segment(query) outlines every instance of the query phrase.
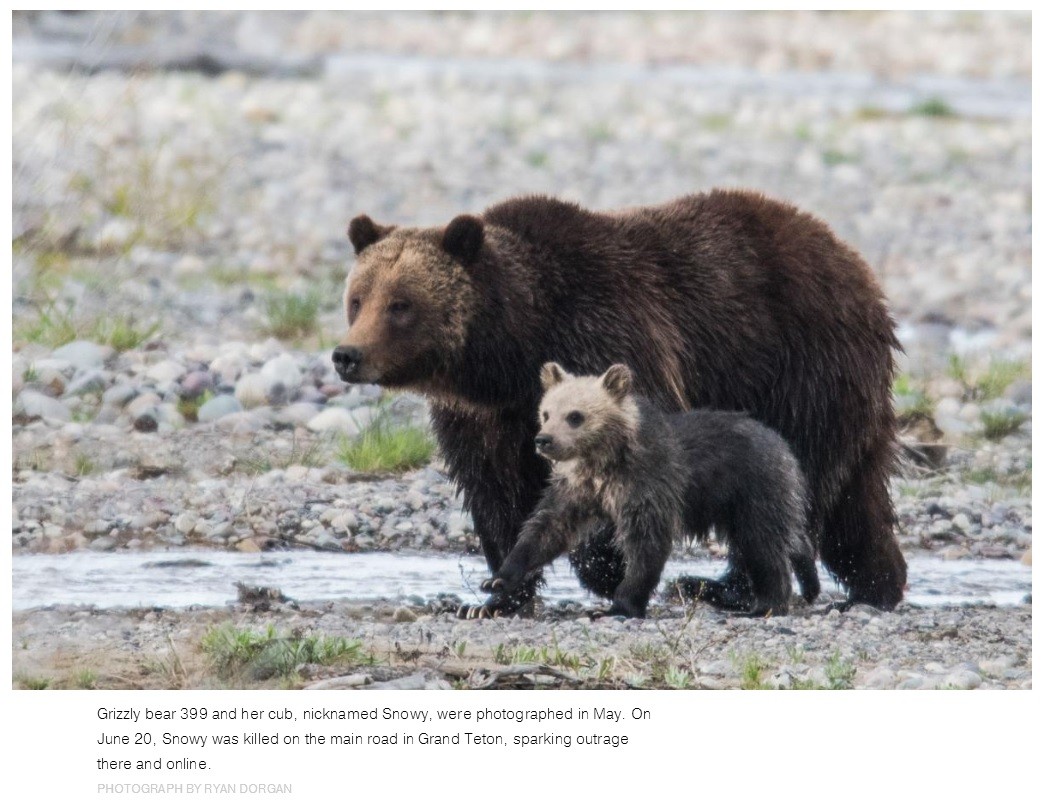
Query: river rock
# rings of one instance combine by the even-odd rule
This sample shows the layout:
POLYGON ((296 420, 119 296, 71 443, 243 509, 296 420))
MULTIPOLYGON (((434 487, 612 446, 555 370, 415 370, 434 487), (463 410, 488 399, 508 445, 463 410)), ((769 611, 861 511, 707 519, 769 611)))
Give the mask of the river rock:
POLYGON ((339 431, 350 436, 357 435, 361 429, 354 412, 338 407, 329 407, 311 419, 307 424, 308 429, 316 432, 339 431))
POLYGON ((65 422, 71 420, 71 412, 67 405, 44 394, 30 389, 24 389, 18 396, 14 404, 13 414, 16 418, 35 419, 39 418, 57 420, 65 422))
POLYGON ((52 352, 52 357, 69 362, 77 371, 102 367, 108 358, 114 352, 111 348, 99 345, 89 341, 79 340, 68 343, 52 352))
POLYGON ((205 392, 214 388, 214 377, 209 371, 197 370, 187 374, 180 380, 180 397, 187 399, 195 399, 205 392))
POLYGON ((236 398, 230 395, 219 395, 208 401, 201 406, 197 413, 197 421, 201 423, 215 421, 229 415, 243 411, 243 407, 236 398))
POLYGON ((235 397, 245 410, 267 405, 268 401, 268 386, 264 378, 259 373, 249 373, 242 376, 236 384, 235 391, 235 397))
POLYGON ((946 688, 964 690, 974 689, 980 687, 982 683, 982 679, 978 673, 968 669, 959 669, 947 674, 943 681, 942 687, 946 688))
POLYGON ((186 372, 186 368, 181 364, 172 360, 164 360, 150 367, 147 372, 146 376, 157 383, 163 385, 168 385, 173 383, 183 376, 186 372))
POLYGON ((86 370, 78 374, 71 384, 69 384, 65 391, 67 396, 80 396, 86 394, 96 394, 103 393, 106 389, 108 383, 106 375, 103 371, 97 370, 86 370))

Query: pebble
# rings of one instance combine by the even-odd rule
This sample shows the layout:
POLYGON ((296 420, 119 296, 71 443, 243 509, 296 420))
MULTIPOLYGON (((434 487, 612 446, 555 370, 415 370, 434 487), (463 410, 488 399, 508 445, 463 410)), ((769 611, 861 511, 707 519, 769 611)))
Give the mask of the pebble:
POLYGON ((65 403, 33 390, 25 389, 18 395, 13 407, 13 413, 15 417, 24 417, 29 419, 40 418, 56 420, 67 423, 71 418, 71 411, 65 403))
POLYGON ((948 674, 943 681, 942 687, 947 688, 963 690, 968 690, 980 687, 982 683, 982 679, 976 672, 966 669, 960 669, 948 674))
POLYGON ((78 340, 69 343, 54 350, 51 357, 69 362, 78 371, 101 368, 109 357, 113 354, 113 349, 87 341, 78 340))
POLYGON ((268 385, 264 378, 258 373, 250 373, 242 376, 235 385, 235 398, 245 410, 267 405, 268 401, 268 385))
POLYGON ((230 395, 219 395, 205 402, 199 409, 197 413, 197 421, 203 423, 216 421, 228 415, 243 411, 243 407, 236 398, 230 395))
POLYGON ((310 430, 318 432, 337 431, 353 436, 360 432, 360 425, 355 413, 342 408, 330 407, 318 414, 308 421, 307 426, 310 430))

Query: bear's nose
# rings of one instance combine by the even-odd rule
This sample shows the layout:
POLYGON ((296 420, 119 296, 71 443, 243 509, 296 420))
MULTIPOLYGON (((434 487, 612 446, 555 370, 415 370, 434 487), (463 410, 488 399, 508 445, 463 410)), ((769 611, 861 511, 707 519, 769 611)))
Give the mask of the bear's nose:
POLYGON ((541 434, 535 437, 535 446, 538 451, 543 450, 549 447, 553 444, 553 437, 549 435, 541 434))
POLYGON ((362 360, 362 353, 360 349, 350 346, 340 345, 334 349, 332 357, 335 369, 342 380, 349 383, 357 373, 362 360))

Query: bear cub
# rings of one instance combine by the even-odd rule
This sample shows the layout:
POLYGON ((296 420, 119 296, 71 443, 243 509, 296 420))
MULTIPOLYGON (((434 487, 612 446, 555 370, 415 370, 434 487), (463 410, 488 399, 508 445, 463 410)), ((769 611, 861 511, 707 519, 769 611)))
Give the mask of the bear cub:
MULTIPOLYGON (((482 589, 497 596, 510 596, 530 575, 567 551, 574 551, 606 518, 616 524, 616 544, 624 559, 624 570, 606 614, 643 618, 675 540, 685 534, 705 538, 711 526, 729 547, 728 572, 719 580, 683 576, 675 582, 682 595, 753 616, 787 613, 791 594, 791 570, 796 573, 804 599, 811 603, 820 592, 814 550, 806 530, 806 487, 797 460, 779 434, 740 413, 702 410, 666 415, 632 391, 632 370, 616 363, 601 376, 572 376, 555 362, 543 365, 540 376, 545 393, 539 407, 540 431, 535 440, 536 451, 553 463, 551 482, 496 575, 482 583, 482 589)), ((495 615, 495 603, 476 615, 495 615)))

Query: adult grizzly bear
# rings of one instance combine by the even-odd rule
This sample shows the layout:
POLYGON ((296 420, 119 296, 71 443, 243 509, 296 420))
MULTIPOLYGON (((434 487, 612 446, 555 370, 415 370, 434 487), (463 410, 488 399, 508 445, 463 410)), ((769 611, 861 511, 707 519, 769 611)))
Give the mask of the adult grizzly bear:
MULTIPOLYGON (((896 431, 892 400, 894 325, 869 266, 819 219, 754 192, 713 190, 656 206, 601 213, 547 197, 518 197, 489 208, 480 216, 460 215, 443 228, 381 227, 364 215, 352 220, 348 232, 358 257, 345 296, 349 333, 332 357, 342 379, 416 390, 431 398, 434 430, 450 473, 463 492, 491 571, 497 571, 542 492, 550 468, 534 451, 542 363, 556 361, 576 374, 600 374, 616 362, 634 368, 635 391, 669 412, 696 407, 744 411, 784 435, 799 459, 808 484, 810 529, 826 567, 847 587, 849 599, 891 610, 902 598, 907 570, 893 533, 894 515, 888 488, 896 431)), ((583 585, 608 598, 624 575, 610 525, 570 558, 583 585)), ((486 605, 504 612, 521 609, 535 594, 536 577, 507 600, 495 596, 486 605)))

